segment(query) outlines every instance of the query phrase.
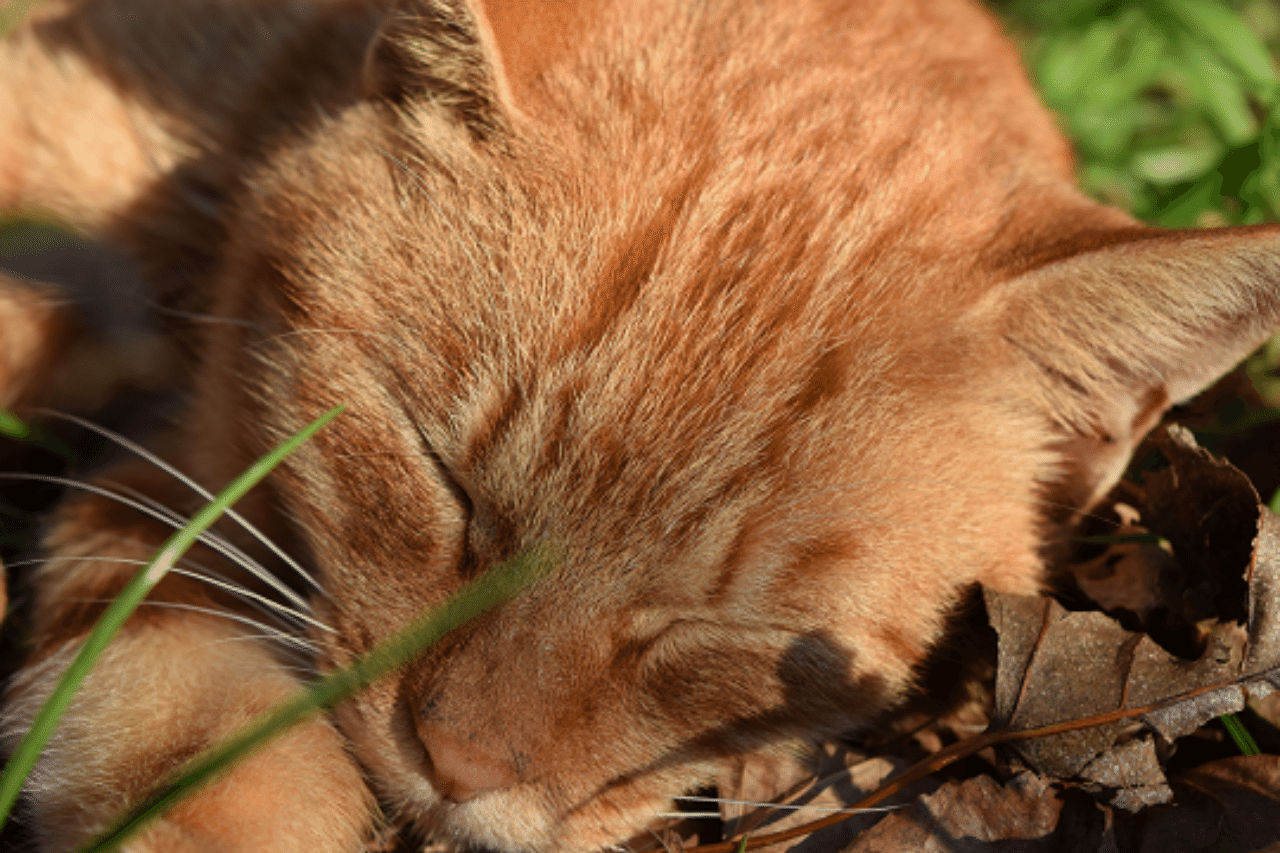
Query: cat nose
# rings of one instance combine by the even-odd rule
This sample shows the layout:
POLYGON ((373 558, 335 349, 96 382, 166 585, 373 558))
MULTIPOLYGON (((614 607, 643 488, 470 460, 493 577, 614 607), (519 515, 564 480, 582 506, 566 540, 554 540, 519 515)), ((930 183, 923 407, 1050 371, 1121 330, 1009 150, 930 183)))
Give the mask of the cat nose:
POLYGON ((419 721, 417 726, 419 737, 429 755, 430 765, 427 775, 434 788, 444 799, 456 803, 465 803, 485 793, 513 786, 518 780, 514 767, 500 755, 494 754, 487 744, 462 738, 435 723, 419 721))

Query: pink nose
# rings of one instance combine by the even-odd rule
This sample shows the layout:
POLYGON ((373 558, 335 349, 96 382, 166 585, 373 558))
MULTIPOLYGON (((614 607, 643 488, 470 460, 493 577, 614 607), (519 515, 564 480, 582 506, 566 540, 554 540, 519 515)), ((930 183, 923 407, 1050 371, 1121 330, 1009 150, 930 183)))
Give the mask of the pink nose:
POLYGON ((514 767, 500 755, 495 754, 488 743, 462 739, 442 726, 419 720, 417 727, 419 737, 430 757, 429 779, 436 790, 444 799, 457 803, 464 803, 484 793, 513 786, 518 780, 514 767))

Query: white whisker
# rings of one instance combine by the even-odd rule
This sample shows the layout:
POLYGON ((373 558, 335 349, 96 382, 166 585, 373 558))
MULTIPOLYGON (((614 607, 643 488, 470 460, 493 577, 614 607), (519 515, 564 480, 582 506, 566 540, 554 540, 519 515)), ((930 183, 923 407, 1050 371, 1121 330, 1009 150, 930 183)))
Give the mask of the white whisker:
MULTIPOLYGON (((311 606, 306 601, 261 565, 213 531, 207 530, 199 535, 198 540, 247 571, 287 599, 299 609, 309 610, 311 606)), ((69 478, 38 474, 0 472, 0 480, 24 480, 49 483, 92 493, 120 503, 177 529, 181 528, 184 523, 170 517, 170 512, 162 511, 105 488, 69 478)))
MULTIPOLYGON (((674 797, 673 799, 687 802, 706 803, 719 803, 775 810, 802 811, 811 811, 835 814, 859 814, 895 811, 904 808, 905 804, 864 808, 859 809, 803 804, 785 804, 691 795, 674 797)), ((688 813, 674 812, 672 816, 685 818, 703 816, 721 817, 719 812, 706 815, 699 813, 688 813)))
MULTIPOLYGON (((257 637, 249 636, 227 639, 267 639, 293 647, 310 655, 314 655, 317 650, 315 644, 303 637, 269 626, 246 615, 230 611, 200 606, 182 602, 159 601, 147 599, 140 603, 147 606, 186 611, 226 618, 261 632, 257 637)), ((100 601, 96 603, 110 603, 107 601, 100 601)))
MULTIPOLYGON (((113 431, 78 417, 53 410, 39 410, 41 415, 48 415, 76 424, 116 443, 121 447, 157 467, 190 488, 206 500, 214 500, 214 494, 186 475, 179 469, 140 445, 113 431)), ((267 548, 301 578, 317 590, 324 594, 323 586, 298 563, 268 537, 232 508, 227 508, 225 515, 240 526, 253 537, 267 548)))
POLYGON ((172 316, 195 322, 212 323, 237 326, 252 329, 258 329, 259 325, 250 321, 238 318, 219 316, 181 310, 166 306, 154 300, 147 300, 148 309, 156 313, 172 316))
POLYGON ((686 819, 721 819, 720 812, 660 812, 654 815, 658 818, 675 820, 686 819))
POLYGON ((304 612, 293 609, 213 573, 202 573, 179 568, 171 570, 178 574, 200 580, 250 602, 261 605, 271 615, 286 617, 300 623, 306 624, 331 634, 337 634, 334 629, 304 612))
MULTIPOLYGON (((337 634, 336 630, 305 612, 298 611, 268 597, 255 592, 203 566, 184 559, 170 571, 177 574, 207 583, 242 599, 258 608, 259 612, 279 619, 285 624, 308 624, 328 633, 337 634)), ((148 564, 147 560, 123 557, 89 557, 68 555, 37 558, 12 562, 6 564, 11 568, 60 562, 79 562, 87 560, 135 565, 140 567, 148 564)))
MULTIPOLYGON (((151 607, 186 611, 228 619, 255 629, 261 633, 254 635, 244 635, 240 637, 226 639, 225 641, 262 640, 269 640, 281 643, 311 655, 315 654, 317 650, 314 644, 303 637, 269 626, 243 614, 216 608, 210 608, 182 602, 162 601, 148 599, 141 602, 139 606, 151 607)), ((81 603, 109 605, 112 599, 73 599, 81 603)))

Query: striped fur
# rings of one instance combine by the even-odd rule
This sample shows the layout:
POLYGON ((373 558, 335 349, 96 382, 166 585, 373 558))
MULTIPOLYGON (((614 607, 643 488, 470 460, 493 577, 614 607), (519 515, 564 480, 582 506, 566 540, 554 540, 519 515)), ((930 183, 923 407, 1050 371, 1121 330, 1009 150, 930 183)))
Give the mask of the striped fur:
MULTIPOLYGON (((740 756, 854 730, 901 697, 959 597, 974 584, 1033 592, 1061 531, 1111 485, 1136 443, 1169 405, 1214 379, 1280 324, 1280 244, 1272 227, 1184 235, 1150 230, 1076 192, 1069 147, 1035 97, 996 22, 968 0, 442 0, 245 3, 238 0, 83 0, 50 5, 0 51, 0 79, 27 81, 0 109, 0 203, 47 206, 135 255, 160 306, 206 317, 170 323, 185 359, 185 414, 152 444, 189 475, 216 487, 274 443, 338 402, 350 411, 294 456, 244 507, 246 517, 314 564, 324 591, 312 595, 320 669, 347 663, 493 564, 534 543, 552 543, 558 560, 550 577, 194 800, 152 830, 136 850, 356 850, 376 822, 372 802, 460 849, 586 853, 640 836, 675 795, 712 781, 740 756), (95 111, 50 110, 71 78, 95 111), (104 132, 104 151, 76 142, 104 132)), ((156 607, 142 615, 94 682, 30 794, 44 850, 68 849, 298 677, 269 640, 250 641, 238 624, 156 607), (153 660, 182 675, 176 688, 142 676, 153 660)), ((19 732, 62 659, 128 569, 164 532, 135 512, 93 496, 71 498, 50 528, 51 562, 37 574, 36 655, 10 692, 6 731, 19 732)), ((136 459, 103 474, 185 513, 201 501, 136 459)), ((158 598, 215 609, 243 607, 192 578, 172 578, 158 598)), ((226 527, 234 543, 279 568, 243 531, 226 527)))

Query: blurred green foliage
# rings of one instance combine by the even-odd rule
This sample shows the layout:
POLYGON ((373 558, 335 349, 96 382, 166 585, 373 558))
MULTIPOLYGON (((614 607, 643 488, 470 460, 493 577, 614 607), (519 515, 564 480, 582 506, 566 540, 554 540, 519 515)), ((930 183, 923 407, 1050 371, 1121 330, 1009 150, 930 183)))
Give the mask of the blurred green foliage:
POLYGON ((1082 188, 1100 200, 1126 208, 1146 221, 1174 228, 1274 221, 1280 211, 1280 83, 1270 49, 1280 42, 1280 8, 1274 0, 1009 0, 997 6, 1021 39, 1033 77, 1047 105, 1059 115, 1065 132, 1076 142, 1082 188))

